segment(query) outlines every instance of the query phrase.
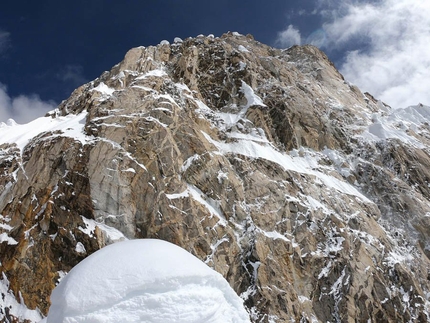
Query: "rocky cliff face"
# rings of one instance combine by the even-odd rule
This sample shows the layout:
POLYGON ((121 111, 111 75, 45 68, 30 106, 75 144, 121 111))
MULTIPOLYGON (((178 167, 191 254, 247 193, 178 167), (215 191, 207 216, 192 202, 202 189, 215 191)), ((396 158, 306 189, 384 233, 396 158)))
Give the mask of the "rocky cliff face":
POLYGON ((170 241, 185 248, 222 274, 245 302, 253 322, 425 322, 429 320, 430 190, 430 107, 420 106, 394 111, 345 81, 325 55, 313 46, 293 47, 283 51, 260 44, 251 37, 229 32, 219 38, 200 37, 129 50, 123 61, 94 81, 79 88, 42 122, 53 130, 39 129, 33 137, 28 131, 14 141, 0 145, 0 247, 2 279, 3 319, 34 322, 49 309, 49 296, 54 286, 74 265, 99 248, 119 240, 150 237, 170 241))

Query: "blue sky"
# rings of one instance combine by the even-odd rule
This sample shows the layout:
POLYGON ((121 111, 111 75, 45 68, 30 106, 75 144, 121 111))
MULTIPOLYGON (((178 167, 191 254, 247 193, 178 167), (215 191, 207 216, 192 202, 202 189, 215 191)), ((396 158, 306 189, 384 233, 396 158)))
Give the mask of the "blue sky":
POLYGON ((324 50, 349 81, 370 92, 394 107, 420 103, 430 104, 430 95, 428 89, 430 74, 430 3, 426 0, 376 0, 372 1, 356 0, 293 0, 249 1, 223 0, 219 1, 173 0, 148 1, 130 0, 116 1, 102 0, 50 1, 15 0, 2 4, 0 12, 0 122, 12 118, 21 123, 42 115, 69 96, 74 88, 97 77, 120 61, 131 47, 154 45, 165 39, 171 41, 176 37, 187 38, 201 34, 218 36, 228 31, 253 34, 256 40, 276 47, 283 48, 296 44, 312 43, 324 50))

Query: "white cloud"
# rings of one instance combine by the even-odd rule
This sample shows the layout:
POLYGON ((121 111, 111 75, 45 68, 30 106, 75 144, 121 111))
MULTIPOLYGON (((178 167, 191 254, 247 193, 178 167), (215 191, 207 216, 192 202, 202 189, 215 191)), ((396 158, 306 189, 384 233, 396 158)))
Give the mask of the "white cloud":
POLYGON ((430 2, 425 0, 378 0, 374 1, 354 0, 345 1, 339 0, 320 0, 317 10, 324 22, 318 34, 313 33, 306 38, 306 42, 314 44, 329 52, 343 53, 345 59, 339 66, 346 79, 359 86, 363 91, 367 91, 395 108, 421 103, 430 105, 430 93, 428 89, 430 84, 430 2))
POLYGON ((13 119, 19 123, 26 123, 36 118, 45 115, 49 111, 55 108, 56 104, 51 101, 46 102, 41 100, 39 96, 34 94, 30 95, 20 95, 13 98, 8 95, 6 86, 0 83, 0 122, 4 122, 9 119, 13 119))
POLYGON ((430 84, 430 53, 429 49, 430 39, 430 5, 429 1, 409 0, 384 0, 376 5, 366 4, 351 5, 346 15, 327 24, 325 28, 335 46, 341 46, 351 41, 364 39, 369 49, 361 51, 351 51, 347 53, 345 63, 340 67, 345 77, 389 104, 396 108, 421 103, 430 104, 430 92, 427 88, 430 84))
POLYGON ((295 45, 300 45, 301 43, 301 38, 300 31, 293 26, 294 25, 289 25, 286 29, 278 33, 276 42, 278 46, 285 47, 289 47, 295 45))

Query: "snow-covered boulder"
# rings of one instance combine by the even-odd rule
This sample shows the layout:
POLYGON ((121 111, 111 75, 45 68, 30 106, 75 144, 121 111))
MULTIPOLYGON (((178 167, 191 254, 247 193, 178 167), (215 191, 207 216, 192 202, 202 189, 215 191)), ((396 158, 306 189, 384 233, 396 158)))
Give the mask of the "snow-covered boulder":
POLYGON ((166 241, 150 239, 124 241, 110 245, 96 252, 74 267, 53 291, 51 298, 52 303, 46 322, 51 323, 66 323, 92 322, 109 323, 126 322, 167 323, 171 322, 202 323, 229 323, 249 323, 249 317, 241 300, 223 277, 198 259, 183 249, 166 241))

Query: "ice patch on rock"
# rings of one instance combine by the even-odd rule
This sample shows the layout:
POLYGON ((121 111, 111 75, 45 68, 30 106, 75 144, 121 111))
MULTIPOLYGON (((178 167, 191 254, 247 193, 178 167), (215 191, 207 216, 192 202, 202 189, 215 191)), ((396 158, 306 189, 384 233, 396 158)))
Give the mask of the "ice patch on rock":
POLYGON ((250 51, 245 47, 243 45, 239 45, 239 48, 238 46, 239 51, 247 53, 250 51))
POLYGON ((98 86, 93 89, 94 92, 94 90, 99 92, 104 95, 111 96, 115 91, 115 89, 109 88, 105 83, 101 82, 98 86))

